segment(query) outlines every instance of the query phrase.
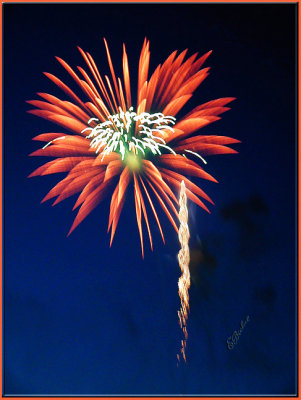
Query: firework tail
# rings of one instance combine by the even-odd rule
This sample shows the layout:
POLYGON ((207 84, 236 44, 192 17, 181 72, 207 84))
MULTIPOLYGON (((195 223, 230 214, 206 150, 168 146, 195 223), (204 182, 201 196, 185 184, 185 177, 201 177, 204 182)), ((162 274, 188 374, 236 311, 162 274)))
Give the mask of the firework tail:
POLYGON ((189 298, 190 276, 189 265, 190 257, 189 248, 188 244, 190 235, 188 225, 188 215, 187 202, 186 189, 184 181, 182 179, 181 186, 180 196, 179 203, 180 207, 179 212, 179 219, 180 223, 179 232, 179 239, 181 246, 181 248, 178 254, 178 259, 182 274, 178 282, 178 292, 180 297, 181 303, 181 307, 178 313, 179 321, 184 337, 181 341, 181 349, 179 354, 177 356, 179 362, 181 354, 186 363, 186 356, 185 352, 188 334, 187 331, 187 323, 189 308, 189 298))

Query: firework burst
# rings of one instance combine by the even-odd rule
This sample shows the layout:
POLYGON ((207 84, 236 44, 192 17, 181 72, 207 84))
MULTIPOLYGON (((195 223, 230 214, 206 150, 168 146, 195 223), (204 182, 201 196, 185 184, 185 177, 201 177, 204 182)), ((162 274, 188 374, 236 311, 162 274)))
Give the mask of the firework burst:
POLYGON ((116 77, 106 39, 105 44, 111 77, 102 77, 91 55, 79 48, 88 69, 79 68, 77 73, 63 59, 57 58, 83 92, 84 99, 79 98, 77 94, 57 77, 49 73, 44 74, 51 80, 68 96, 71 101, 63 100, 46 93, 37 93, 42 100, 32 100, 27 102, 36 107, 30 113, 51 121, 63 128, 62 132, 43 133, 32 139, 47 143, 31 155, 38 156, 55 157, 34 171, 30 176, 36 176, 64 172, 68 175, 54 186, 42 201, 56 198, 54 205, 75 194, 80 193, 73 209, 80 207, 69 233, 73 231, 83 220, 111 191, 112 195, 109 216, 108 231, 111 230, 111 245, 123 206, 127 189, 132 186, 134 194, 137 221, 143 257, 144 253, 143 234, 143 217, 146 224, 151 249, 153 249, 152 237, 146 204, 148 203, 158 226, 164 243, 163 230, 153 200, 153 196, 164 211, 174 228, 178 232, 177 195, 183 180, 185 184, 187 197, 205 210, 209 212, 202 199, 214 204, 201 188, 188 179, 185 175, 192 176, 216 182, 214 178, 205 171, 200 164, 205 163, 204 156, 237 152, 226 145, 240 142, 229 137, 210 135, 195 135, 197 131, 220 118, 219 115, 229 109, 226 105, 234 99, 229 97, 217 99, 198 106, 183 117, 177 118, 178 113, 191 97, 196 89, 209 74, 209 68, 201 68, 211 52, 199 57, 197 52, 185 60, 187 49, 179 54, 175 51, 149 76, 149 62, 150 58, 149 43, 145 38, 140 56, 138 72, 138 88, 136 102, 132 98, 127 52, 124 44, 122 63, 123 78, 116 77))

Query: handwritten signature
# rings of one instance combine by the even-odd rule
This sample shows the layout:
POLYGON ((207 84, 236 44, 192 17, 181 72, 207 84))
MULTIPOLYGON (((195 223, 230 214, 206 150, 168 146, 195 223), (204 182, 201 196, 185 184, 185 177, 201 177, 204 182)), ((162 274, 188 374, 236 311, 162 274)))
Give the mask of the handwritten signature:
POLYGON ((234 348, 238 341, 246 324, 250 321, 250 317, 248 315, 245 320, 245 321, 242 320, 238 331, 234 331, 232 335, 227 340, 227 346, 229 350, 232 350, 234 348))

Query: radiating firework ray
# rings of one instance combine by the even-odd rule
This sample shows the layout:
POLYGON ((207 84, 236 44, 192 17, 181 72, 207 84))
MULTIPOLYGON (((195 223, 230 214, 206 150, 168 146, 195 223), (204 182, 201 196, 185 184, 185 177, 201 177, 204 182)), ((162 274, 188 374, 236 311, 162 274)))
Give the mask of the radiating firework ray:
MULTIPOLYGON (((189 265, 190 259, 189 242, 190 234, 188 224, 188 213, 187 204, 186 187, 183 179, 181 185, 180 195, 179 202, 179 219, 180 223, 179 232, 179 239, 181 246, 181 248, 178 254, 178 258, 179 264, 182 274, 178 282, 178 292, 180 297, 181 303, 181 307, 178 312, 179 322, 184 335, 184 337, 181 341, 181 353, 184 360, 186 363, 186 356, 185 352, 188 335, 187 328, 187 323, 189 308, 189 299, 190 277, 189 265)), ((178 355, 178 361, 180 358, 179 353, 178 355)))
POLYGON ((123 45, 122 71, 123 78, 116 77, 106 39, 105 44, 111 77, 102 77, 91 55, 79 48, 88 68, 87 72, 80 66, 77 73, 61 58, 56 58, 83 92, 83 100, 68 86, 53 74, 44 74, 70 98, 69 102, 47 93, 38 93, 41 99, 28 101, 34 108, 30 113, 51 121, 64 128, 59 132, 42 133, 32 139, 46 143, 43 147, 35 151, 31 155, 55 158, 35 170, 30 176, 44 175, 63 172, 68 175, 57 183, 41 202, 54 198, 56 204, 73 195, 79 193, 74 209, 80 207, 69 233, 70 234, 112 190, 108 228, 111 232, 110 246, 114 237, 128 187, 132 186, 134 194, 137 224, 141 242, 142 256, 144 255, 143 232, 143 219, 146 223, 151 249, 153 244, 148 214, 150 207, 154 216, 164 243, 164 235, 156 209, 159 204, 177 232, 178 201, 174 193, 178 191, 183 179, 185 183, 187 197, 204 209, 209 212, 208 208, 200 198, 213 203, 203 190, 184 175, 187 175, 218 182, 198 164, 205 161, 203 156, 238 152, 226 146, 240 141, 224 136, 195 134, 202 128, 211 123, 220 119, 219 115, 230 109, 226 105, 234 99, 229 97, 213 100, 198 106, 183 117, 177 118, 178 113, 191 97, 196 89, 209 74, 209 68, 201 68, 211 52, 199 57, 197 52, 185 60, 187 49, 179 54, 175 51, 149 76, 149 62, 150 58, 149 41, 145 38, 140 56, 138 72, 138 88, 136 102, 132 94, 128 60, 125 45, 123 45))

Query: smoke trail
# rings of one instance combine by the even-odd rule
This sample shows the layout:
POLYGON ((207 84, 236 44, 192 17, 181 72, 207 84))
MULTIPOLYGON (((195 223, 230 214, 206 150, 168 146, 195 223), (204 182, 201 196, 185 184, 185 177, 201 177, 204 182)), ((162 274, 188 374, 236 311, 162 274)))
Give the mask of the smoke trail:
MULTIPOLYGON (((181 308, 178 312, 179 322, 184 335, 184 337, 181 341, 181 348, 180 352, 185 362, 186 362, 186 357, 185 352, 187 339, 188 335, 187 330, 187 323, 189 308, 189 295, 188 291, 190 286, 190 276, 189 265, 190 257, 189 248, 188 244, 190 235, 188 225, 188 213, 187 204, 186 189, 184 181, 182 179, 181 186, 180 196, 179 203, 180 204, 179 215, 180 224, 179 231, 179 239, 181 246, 181 248, 178 254, 178 259, 182 274, 178 282, 178 292, 180 297, 181 303, 181 308)), ((180 359, 179 353, 177 356, 178 360, 180 359)))

